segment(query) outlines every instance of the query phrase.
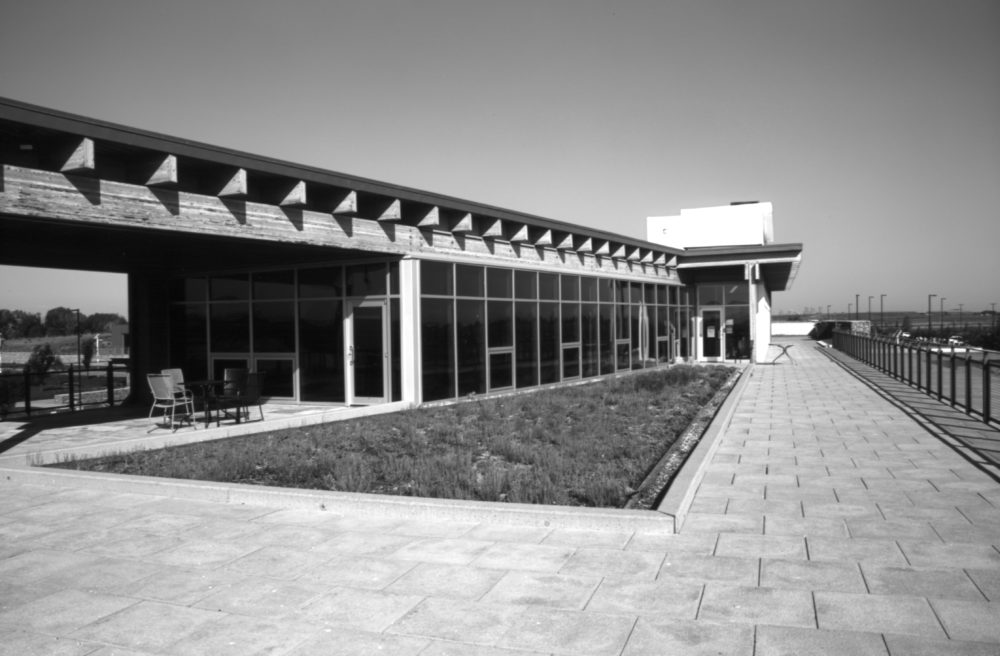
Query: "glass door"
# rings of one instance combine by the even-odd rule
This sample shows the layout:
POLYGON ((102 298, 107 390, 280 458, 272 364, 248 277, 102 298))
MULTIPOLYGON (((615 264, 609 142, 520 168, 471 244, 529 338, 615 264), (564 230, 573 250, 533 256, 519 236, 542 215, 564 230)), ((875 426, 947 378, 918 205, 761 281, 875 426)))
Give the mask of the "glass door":
POLYGON ((376 301, 357 301, 349 304, 345 319, 345 347, 347 403, 353 405, 361 405, 383 403, 388 400, 388 369, 389 359, 385 300, 376 301))
POLYGON ((721 310, 706 310, 701 311, 702 327, 702 357, 707 360, 712 360, 719 359, 722 353, 721 310))

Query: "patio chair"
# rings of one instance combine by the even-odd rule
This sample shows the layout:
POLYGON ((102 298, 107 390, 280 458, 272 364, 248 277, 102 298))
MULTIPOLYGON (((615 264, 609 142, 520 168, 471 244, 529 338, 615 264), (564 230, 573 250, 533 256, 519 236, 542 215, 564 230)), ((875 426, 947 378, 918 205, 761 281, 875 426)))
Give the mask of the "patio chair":
POLYGON ((161 370, 161 374, 170 376, 174 389, 175 395, 179 398, 185 398, 193 401, 193 394, 192 390, 186 387, 184 377, 183 370, 179 368, 171 368, 161 370))
POLYGON ((244 419, 249 419, 249 406, 257 405, 263 421, 262 399, 261 390, 263 373, 251 373, 241 369, 226 369, 224 373, 224 382, 222 392, 208 399, 209 412, 214 412, 218 427, 223 417, 234 418, 238 424, 241 420, 241 412, 244 419))
MULTIPOLYGON (((147 378, 154 400, 148 417, 152 419, 154 413, 158 408, 162 410, 162 418, 166 419, 169 412, 169 428, 176 431, 175 422, 189 421, 194 426, 194 411, 193 402, 188 396, 178 396, 175 392, 173 380, 168 374, 148 374, 147 378), (177 418, 177 408, 182 408, 182 415, 177 418)), ((155 424, 151 430, 159 424, 155 424)))

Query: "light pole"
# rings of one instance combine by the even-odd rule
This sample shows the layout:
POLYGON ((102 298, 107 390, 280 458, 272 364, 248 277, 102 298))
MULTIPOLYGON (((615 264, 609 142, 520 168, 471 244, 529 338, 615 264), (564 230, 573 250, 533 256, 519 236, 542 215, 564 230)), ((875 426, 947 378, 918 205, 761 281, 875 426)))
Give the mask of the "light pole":
POLYGON ((940 297, 940 326, 943 333, 944 330, 944 310, 943 308, 946 297, 940 297))
POLYGON ((931 305, 932 299, 938 295, 935 294, 928 294, 928 333, 932 332, 932 309, 931 305))
POLYGON ((855 302, 854 306, 855 310, 855 319, 858 319, 859 314, 860 310, 860 294, 856 294, 855 297, 855 302))
POLYGON ((883 293, 884 294, 880 294, 880 322, 882 330, 886 329, 885 328, 884 313, 884 299, 887 295, 883 293))
POLYGON ((963 323, 963 319, 964 315, 963 313, 964 309, 964 304, 958 304, 959 308, 960 315, 959 316, 959 327, 961 327, 963 323))
POLYGON ((868 300, 868 319, 870 323, 872 318, 871 314, 872 310, 871 309, 871 303, 874 297, 869 295, 868 300))
POLYGON ((70 311, 76 312, 76 328, 75 330, 77 338, 77 359, 78 371, 81 366, 81 346, 80 313, 80 309, 74 309, 70 311))

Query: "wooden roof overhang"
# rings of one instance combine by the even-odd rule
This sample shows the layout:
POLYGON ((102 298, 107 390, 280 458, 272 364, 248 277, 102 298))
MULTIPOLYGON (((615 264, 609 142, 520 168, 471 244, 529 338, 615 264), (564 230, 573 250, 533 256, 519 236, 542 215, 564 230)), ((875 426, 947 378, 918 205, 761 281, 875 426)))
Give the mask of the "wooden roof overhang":
MULTIPOLYGON (((157 247, 135 248, 138 254, 128 260, 138 262, 164 244, 182 251, 191 242, 178 236, 173 245, 163 233, 193 233, 207 252, 217 252, 217 241, 236 238, 270 242, 280 251, 281 243, 403 255, 424 250, 427 244, 408 244, 394 233, 394 226, 413 228, 407 235, 420 231, 428 245, 443 235, 460 243, 467 238, 580 256, 606 259, 616 266, 635 267, 650 273, 672 271, 681 250, 599 230, 465 200, 259 156, 92 119, 0 98, 0 163, 41 173, 24 175, 28 187, 56 190, 69 184, 102 211, 90 213, 88 224, 114 219, 102 227, 115 231, 134 247, 140 240, 134 231, 160 230, 157 247), (229 224, 204 221, 195 227, 148 209, 157 203, 176 218, 181 195, 199 200, 203 217, 228 212, 229 224), (287 220, 292 229, 232 230, 232 217, 244 224, 254 223, 244 215, 252 205, 258 212, 287 220), (383 235, 361 235, 367 239, 355 239, 351 220, 357 218, 381 225, 383 235), (322 214, 340 229, 326 240, 322 230, 308 231, 322 214), (131 194, 139 209, 114 204, 115 198, 131 194)), ((25 212, 23 198, 20 204, 0 202, 0 213, 25 233, 21 243, 53 233, 37 229, 47 221, 58 222, 61 231, 71 212, 25 212)), ((15 257, 11 241, 2 249, 5 262, 15 257)), ((67 253, 83 233, 62 240, 67 253)))
POLYGON ((727 276, 740 279, 747 279, 748 271, 747 267, 754 266, 759 267, 759 277, 764 281, 767 288, 772 291, 784 291, 790 288, 798 271, 803 247, 801 243, 787 243, 743 246, 701 247, 688 249, 677 259, 677 268, 683 282, 715 281, 727 276))

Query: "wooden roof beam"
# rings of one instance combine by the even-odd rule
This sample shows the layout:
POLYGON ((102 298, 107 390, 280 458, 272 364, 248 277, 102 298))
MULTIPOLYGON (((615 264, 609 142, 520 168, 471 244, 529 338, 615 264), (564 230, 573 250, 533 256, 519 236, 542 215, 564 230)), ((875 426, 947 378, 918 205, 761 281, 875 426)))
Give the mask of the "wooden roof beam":
POLYGON ((243 168, 239 168, 235 172, 225 183, 217 195, 221 198, 232 199, 245 199, 248 193, 247 178, 247 171, 243 168))
POLYGON ((334 216, 355 216, 358 212, 358 203, 357 192, 353 190, 348 190, 335 199, 331 212, 334 216))
POLYGON ((146 186, 154 187, 172 187, 177 185, 178 181, 178 174, 177 159, 175 155, 167 154, 162 156, 159 162, 155 163, 153 171, 145 183, 146 186))
POLYGON ((294 183, 291 187, 283 196, 279 202, 279 206, 285 208, 303 208, 307 206, 307 194, 305 181, 299 180, 294 183))
POLYGON ((60 172, 73 174, 90 173, 95 172, 95 148, 94 141, 89 138, 82 138, 73 148, 65 159, 60 168, 60 172))

